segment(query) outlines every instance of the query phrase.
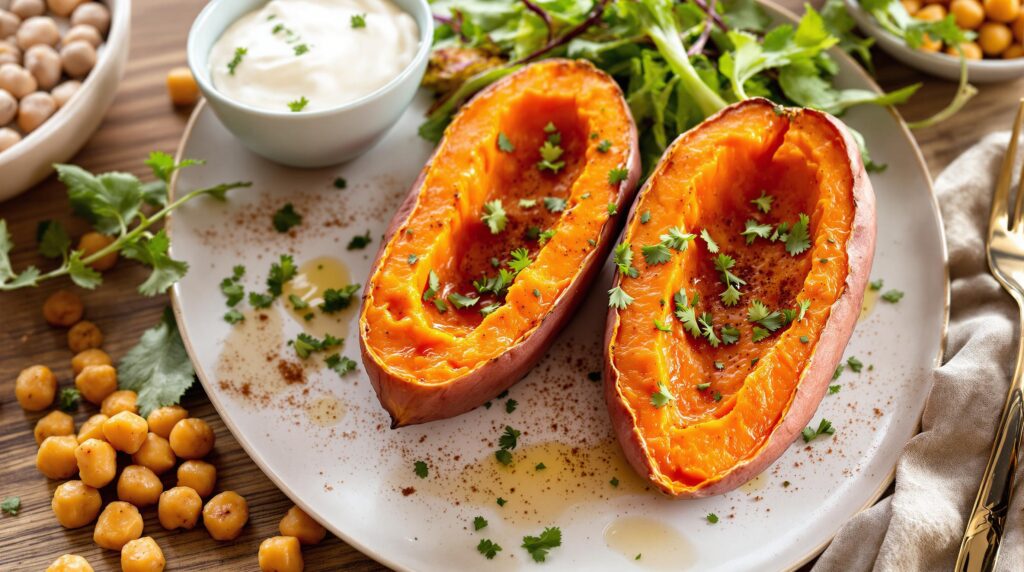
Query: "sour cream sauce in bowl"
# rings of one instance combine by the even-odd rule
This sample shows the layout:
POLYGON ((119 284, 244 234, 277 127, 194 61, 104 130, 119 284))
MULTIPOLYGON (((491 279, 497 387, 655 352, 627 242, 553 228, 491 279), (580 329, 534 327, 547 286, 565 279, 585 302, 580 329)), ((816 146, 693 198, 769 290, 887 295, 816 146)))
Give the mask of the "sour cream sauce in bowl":
POLYGON ((306 112, 335 108, 353 102, 382 88, 403 72, 414 59, 420 46, 420 31, 415 20, 390 0, 274 0, 244 15, 228 27, 214 44, 209 56, 209 71, 214 87, 226 97, 258 109, 277 112, 306 112))

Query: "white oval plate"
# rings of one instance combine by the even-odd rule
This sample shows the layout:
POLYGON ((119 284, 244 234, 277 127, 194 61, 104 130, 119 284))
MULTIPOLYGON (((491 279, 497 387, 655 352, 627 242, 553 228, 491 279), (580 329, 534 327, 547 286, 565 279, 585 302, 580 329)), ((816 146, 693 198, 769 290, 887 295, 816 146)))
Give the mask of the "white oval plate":
MULTIPOLYGON (((226 203, 204 198, 188 204, 172 217, 173 255, 190 263, 191 271, 173 290, 173 305, 190 355, 210 399, 248 454, 289 497, 347 542, 390 567, 409 570, 532 569, 535 565, 521 545, 523 535, 537 535, 547 526, 560 526, 564 541, 548 555, 548 568, 598 570, 648 569, 759 570, 792 568, 817 555, 845 521, 878 498, 890 481, 901 448, 915 434, 929 387, 929 371, 940 361, 947 316, 948 285, 943 233, 929 178, 913 139, 894 113, 880 108, 858 109, 845 119, 864 134, 876 160, 889 164, 885 173, 872 175, 878 199, 878 245, 873 277, 907 293, 899 304, 878 303, 858 327, 846 355, 859 357, 866 365, 859 374, 848 371, 840 376, 841 391, 825 398, 816 416, 832 420, 837 434, 806 444, 799 440, 765 473, 734 492, 704 500, 673 501, 647 489, 625 464, 610 429, 600 386, 586 375, 599 369, 610 271, 607 267, 575 318, 534 371, 510 390, 519 407, 507 413, 507 398, 454 419, 392 431, 362 369, 341 377, 311 357, 303 383, 284 384, 276 367, 278 357, 295 358, 285 341, 302 332, 302 321, 291 316, 280 300, 259 319, 250 312, 244 325, 233 327, 221 320, 227 308, 217 285, 237 263, 246 265, 245 289, 263 289, 269 266, 280 254, 291 253, 299 264, 327 255, 343 261, 355 281, 363 283, 385 226, 432 150, 415 132, 429 101, 422 94, 386 139, 357 161, 331 170, 294 170, 274 165, 245 150, 203 105, 197 109, 178 155, 206 159, 208 165, 179 172, 177 192, 237 179, 254 181, 253 188, 231 192, 226 203), (505 424, 522 430, 513 470, 500 467, 492 456, 505 424), (287 201, 305 218, 291 235, 272 230, 271 215, 287 201), (351 237, 369 230, 375 242, 363 250, 345 250, 351 237), (485 537, 504 548, 488 562, 475 547, 485 537), (416 460, 426 461, 430 476, 421 480, 413 471, 416 460), (490 521, 482 531, 473 530, 476 515, 490 521), (348 179, 347 190, 331 186, 337 175, 348 179), (721 517, 716 525, 705 520, 709 512, 721 517)), ((312 332, 346 337, 341 354, 359 360, 354 306, 335 319, 317 317, 312 332)), ((847 58, 838 56, 841 86, 875 90, 874 84, 847 58)))

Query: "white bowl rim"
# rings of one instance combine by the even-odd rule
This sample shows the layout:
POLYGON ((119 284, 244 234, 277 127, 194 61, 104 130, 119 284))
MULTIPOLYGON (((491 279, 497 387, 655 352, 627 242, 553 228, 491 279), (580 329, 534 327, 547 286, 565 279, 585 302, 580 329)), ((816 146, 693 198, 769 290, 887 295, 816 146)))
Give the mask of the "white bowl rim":
POLYGON ((114 63, 115 59, 111 54, 119 52, 128 38, 129 30, 131 0, 91 0, 103 3, 111 11, 111 25, 97 63, 82 82, 79 88, 72 97, 37 129, 24 136, 20 141, 0 153, 0 165, 9 161, 16 161, 22 156, 30 153, 56 130, 62 127, 60 119, 78 112, 85 99, 84 93, 98 81, 114 63))
MULTIPOLYGON (((920 50, 913 50, 901 39, 879 25, 873 16, 861 7, 858 0, 844 0, 848 10, 855 11, 869 22, 870 26, 864 31, 877 40, 884 40, 894 43, 898 49, 913 53, 918 56, 930 60, 938 65, 959 68, 959 58, 942 52, 928 52, 920 50)), ((997 59, 967 60, 968 70, 999 70, 1004 71, 1011 68, 1019 68, 1024 74, 1024 57, 1013 59, 997 59)))
POLYGON ((205 97, 214 100, 221 105, 229 106, 244 112, 270 117, 288 117, 306 119, 326 116, 360 107, 394 89, 405 81, 431 53, 434 33, 433 13, 427 0, 412 0, 423 12, 426 25, 420 27, 418 23, 420 39, 416 54, 407 66, 396 76, 384 85, 369 93, 349 102, 333 107, 313 111, 293 112, 262 109, 230 98, 221 93, 206 76, 209 53, 199 55, 197 32, 220 6, 228 4, 227 0, 210 0, 193 22, 188 35, 186 53, 189 68, 205 97), (204 66, 200 70, 200 63, 204 66))

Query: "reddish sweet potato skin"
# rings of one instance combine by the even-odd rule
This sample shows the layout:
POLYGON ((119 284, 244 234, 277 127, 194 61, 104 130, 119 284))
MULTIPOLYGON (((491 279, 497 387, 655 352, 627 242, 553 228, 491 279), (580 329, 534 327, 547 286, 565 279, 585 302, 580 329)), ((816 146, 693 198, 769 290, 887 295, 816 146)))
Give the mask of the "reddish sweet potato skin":
MULTIPOLYGON (((465 375, 450 380, 443 384, 410 386, 405 379, 393 374, 367 345, 364 333, 368 325, 360 318, 360 347, 363 364, 380 402, 391 417, 392 429, 457 416, 478 407, 513 385, 527 374, 544 355, 556 336, 573 316, 608 257, 614 241, 622 227, 622 220, 611 220, 602 230, 595 249, 591 252, 574 280, 561 294, 551 310, 542 319, 540 325, 522 340, 502 354, 465 375), (399 416, 401 411, 414 413, 399 416)), ((621 213, 632 203, 642 171, 637 130, 625 100, 621 97, 621 106, 630 126, 628 159, 626 165, 628 177, 618 185, 617 207, 621 213)), ((432 156, 390 222, 371 267, 370 276, 374 276, 389 242, 413 212, 426 175, 435 165, 432 156)), ((587 62, 579 60, 546 60, 545 63, 585 69, 589 73, 604 74, 587 62)), ((515 78, 515 73, 484 89, 474 99, 496 90, 501 90, 515 78)), ((372 288, 364 288, 363 307, 368 303, 367 294, 372 288)), ((528 73, 529 66, 516 73, 528 73)))
MULTIPOLYGON (((788 412, 775 428, 759 452, 713 482, 699 488, 680 492, 669 487, 649 454, 632 413, 619 392, 617 371, 613 366, 610 353, 618 315, 614 307, 609 310, 604 342, 605 353, 604 380, 605 397, 613 427, 626 458, 635 471, 672 498, 701 498, 729 492, 755 477, 781 456, 807 426, 824 396, 858 320, 874 257, 876 234, 875 196, 856 142, 843 123, 829 114, 809 109, 792 110, 811 115, 828 124, 837 135, 845 148, 853 178, 853 196, 855 211, 851 234, 847 242, 848 270, 844 292, 831 307, 830 316, 809 363, 804 369, 788 412)), ((698 129, 743 106, 764 105, 775 107, 774 103, 762 98, 746 100, 726 107, 693 129, 698 129)), ((666 150, 659 164, 672 160, 674 148, 684 143, 686 134, 681 134, 666 150)), ((650 181, 640 190, 629 217, 630 222, 635 215, 640 200, 650 187, 650 181)), ((620 278, 617 273, 614 285, 619 286, 620 278)))

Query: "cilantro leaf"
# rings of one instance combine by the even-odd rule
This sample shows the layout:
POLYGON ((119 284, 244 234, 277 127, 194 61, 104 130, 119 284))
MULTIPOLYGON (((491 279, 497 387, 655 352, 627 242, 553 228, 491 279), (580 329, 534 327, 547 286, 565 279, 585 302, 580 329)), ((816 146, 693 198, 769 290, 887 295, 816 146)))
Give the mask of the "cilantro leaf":
POLYGON ((428 272, 428 284, 422 296, 423 301, 429 301, 434 299, 438 295, 440 288, 440 283, 439 278, 433 269, 428 272))
POLYGON ((659 382, 657 385, 657 390, 652 393, 650 401, 653 406, 659 409, 675 399, 667 387, 663 383, 659 382))
POLYGON ((696 338, 700 338, 701 334, 700 327, 697 320, 695 307, 699 300, 699 294, 695 293, 691 302, 688 298, 684 289, 680 289, 674 296, 675 310, 675 315, 681 322, 685 330, 691 335, 696 338))
POLYGON ((138 216, 142 201, 142 184, 135 176, 128 173, 116 172, 95 175, 77 166, 71 165, 55 165, 59 180, 66 185, 73 210, 79 215, 90 221, 98 232, 109 235, 117 235, 129 226, 138 216))
POLYGON ((77 410, 80 400, 81 395, 78 389, 70 387, 65 387, 60 390, 58 398, 58 406, 60 410, 67 412, 72 412, 77 410))
POLYGON ((902 291, 893 289, 888 291, 881 295, 881 298, 886 302, 894 304, 897 303, 904 297, 904 293, 902 291))
POLYGON ((759 342, 768 337, 772 333, 768 330, 757 326, 752 327, 752 339, 755 343, 759 342))
POLYGON ((193 384, 195 373, 178 331, 174 317, 169 308, 164 311, 161 321, 157 325, 143 333, 137 344, 128 351, 118 365, 119 389, 136 391, 139 411, 141 415, 146 416, 153 410, 160 407, 177 404, 184 393, 193 384))
POLYGON ((759 197, 750 201, 753 204, 762 212, 766 214, 770 212, 774 198, 773 196, 767 195, 763 190, 759 197))
POLYGON ((6 497, 0 502, 0 511, 11 516, 17 516, 21 508, 21 501, 20 497, 14 496, 6 497))
POLYGON ((627 180, 629 176, 629 171, 623 166, 619 166, 619 167, 611 169, 608 174, 608 182, 612 185, 617 185, 627 180))
POLYGON ((721 344, 721 340, 714 331, 712 316, 709 312, 703 312, 697 321, 701 331, 701 335, 707 340, 712 347, 717 348, 721 344))
POLYGON ((748 308, 748 321, 759 325, 771 332, 778 330, 783 325, 784 319, 782 313, 778 311, 771 311, 760 300, 754 300, 748 308))
POLYGON ((298 356, 303 359, 307 359, 312 353, 324 351, 333 347, 340 346, 344 340, 327 333, 322 341, 304 332, 299 334, 292 344, 293 348, 298 356))
POLYGON ((632 266, 633 253, 628 242, 621 242, 614 248, 613 261, 621 274, 634 278, 638 276, 639 272, 636 268, 632 266))
POLYGON ((846 363, 850 370, 856 373, 860 373, 863 367, 863 363, 857 358, 853 356, 848 358, 846 363))
POLYGON ((768 239, 770 236, 772 230, 772 226, 767 224, 760 224, 755 220, 751 219, 746 221, 745 226, 745 230, 740 234, 746 238, 746 244, 752 244, 757 237, 768 239))
POLYGON ((536 199, 520 199, 518 202, 518 207, 525 209, 530 209, 536 206, 538 202, 536 199))
POLYGON ((550 549, 561 546, 561 530, 557 527, 546 527, 539 536, 524 536, 522 545, 532 557, 535 562, 544 562, 550 549))
POLYGON ((740 330, 736 327, 727 325, 720 328, 721 340, 723 344, 730 345, 738 342, 741 334, 740 330))
POLYGON ((461 309, 474 306, 481 300, 477 297, 465 296, 457 292, 452 292, 447 297, 448 301, 457 309, 461 309))
POLYGON ((275 298, 281 295, 284 284, 291 280, 298 273, 292 256, 287 254, 279 256, 279 261, 272 264, 266 282, 270 294, 275 298))
POLYGON ((332 314, 347 308, 352 304, 354 296, 361 286, 360 284, 351 284, 337 289, 329 288, 324 291, 323 302, 319 305, 319 309, 326 314, 332 314))
POLYGON ((554 197, 543 197, 543 204, 547 210, 552 213, 564 212, 567 203, 565 199, 554 197))
POLYGON ((800 213, 798 222, 793 224, 785 241, 785 246, 786 250, 792 257, 800 254, 807 250, 810 246, 809 229, 809 218, 806 214, 800 213))
POLYGON ((828 394, 832 395, 833 394, 839 393, 841 389, 841 385, 837 384, 832 384, 834 385, 829 385, 828 390, 828 394))
POLYGON ((497 146, 500 151, 507 153, 511 153, 515 151, 515 146, 504 132, 499 132, 497 138, 497 146))
POLYGON ((423 479, 427 478, 429 472, 427 464, 424 461, 418 460, 414 462, 414 472, 419 478, 423 479))
POLYGON ((675 226, 669 228, 665 234, 660 235, 661 242, 667 247, 680 252, 685 252, 689 243, 695 239, 695 235, 684 231, 681 227, 675 226))
POLYGON ((884 285, 884 281, 882 278, 869 282, 869 286, 872 291, 878 291, 882 289, 884 285))
POLYGON ((305 96, 301 96, 299 99, 288 102, 287 105, 291 112, 295 113, 300 112, 308 105, 309 101, 305 96))
POLYGON ((71 245, 71 241, 65 229, 58 221, 50 220, 39 222, 38 229, 42 232, 37 232, 39 239, 39 252, 42 256, 55 259, 65 257, 71 245))
POLYGON ((500 449, 495 451, 495 457, 497 461, 503 465, 507 466, 512 464, 513 458, 512 453, 508 450, 504 449, 500 449))
POLYGON ((488 521, 481 516, 476 516, 473 521, 474 530, 478 531, 488 526, 488 521))
POLYGON ((140 293, 147 296, 152 296, 163 293, 187 273, 188 266, 186 262, 172 259, 168 254, 170 240, 164 229, 162 229, 150 238, 144 238, 125 244, 121 253, 127 258, 136 260, 151 267, 152 271, 149 277, 137 288, 140 293))
POLYGON ((640 248, 648 266, 654 265, 665 264, 671 260, 671 253, 668 247, 662 243, 652 245, 645 245, 640 248))
POLYGON ((502 550, 501 546, 488 539, 481 539, 476 549, 489 560, 493 559, 496 555, 496 554, 502 550))
POLYGON ((719 517, 714 513, 709 513, 706 515, 706 519, 708 523, 715 524, 719 522, 719 517))
POLYGON ((820 436, 825 435, 832 435, 836 432, 832 424, 829 420, 822 417, 817 428, 807 427, 801 433, 805 443, 808 443, 820 436))
POLYGON ((621 310, 626 308, 635 300, 619 286, 617 286, 609 290, 609 306, 621 310))
POLYGON ((606 153, 610 150, 612 146, 612 142, 610 140, 604 139, 596 146, 597 151, 601 153, 606 153))
POLYGON ((521 432, 509 426, 505 426, 504 432, 499 438, 499 445, 502 450, 512 450, 516 448, 521 432))
POLYGON ((362 235, 356 235, 351 238, 347 246, 347 250, 358 250, 363 249, 371 243, 372 239, 370 231, 368 230, 362 235))
POLYGON ((505 406, 506 412, 511 414, 515 411, 518 405, 517 401, 513 399, 507 400, 505 406))
POLYGON ((366 14, 353 14, 350 18, 350 25, 352 29, 360 29, 366 27, 366 14))
MULTIPOLYGON (((71 252, 67 264, 69 276, 75 284, 85 289, 94 289, 102 283, 102 275, 87 265, 82 260, 82 251, 75 250, 71 252)), ((16 279, 21 281, 24 275, 30 271, 35 269, 31 267, 16 279)))
POLYGON ((742 294, 737 288, 747 283, 730 271, 735 265, 735 261, 731 256, 724 254, 718 254, 714 260, 714 267, 720 274, 722 282, 726 285, 726 290, 721 293, 720 297, 726 306, 732 306, 737 304, 742 294))
POLYGON ((556 173, 565 166, 565 162, 560 160, 564 152, 562 148, 558 145, 554 144, 550 140, 546 140, 540 148, 539 152, 541 156, 541 160, 537 164, 538 169, 542 171, 547 170, 556 173))
POLYGON ((497 199, 484 204, 481 220, 487 225, 492 234, 498 234, 504 230, 507 224, 507 216, 500 199, 497 199))
POLYGON ((337 373, 338 375, 343 376, 355 370, 357 366, 357 362, 345 356, 341 356, 340 354, 333 354, 325 357, 325 365, 337 373))
POLYGON ((300 224, 303 219, 302 215, 295 211, 292 203, 288 202, 282 207, 274 213, 272 221, 273 226, 278 233, 286 233, 292 228, 300 224))
POLYGON ((716 242, 712 239, 710 235, 706 229, 702 229, 700 234, 701 238, 705 241, 707 248, 710 253, 714 254, 719 252, 719 248, 716 242))
POLYGON ((525 248, 519 248, 511 251, 511 259, 508 263, 509 268, 516 274, 517 274, 531 265, 532 261, 529 256, 529 251, 525 248))
POLYGON ((223 320, 228 323, 233 325, 244 321, 246 317, 237 309, 233 308, 226 312, 223 316, 223 320))

